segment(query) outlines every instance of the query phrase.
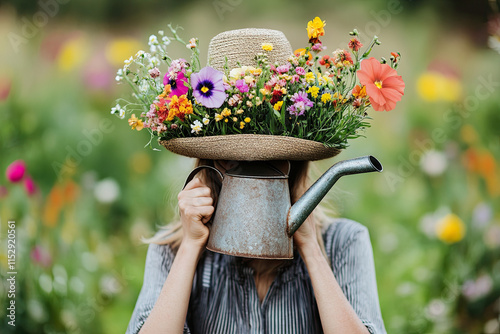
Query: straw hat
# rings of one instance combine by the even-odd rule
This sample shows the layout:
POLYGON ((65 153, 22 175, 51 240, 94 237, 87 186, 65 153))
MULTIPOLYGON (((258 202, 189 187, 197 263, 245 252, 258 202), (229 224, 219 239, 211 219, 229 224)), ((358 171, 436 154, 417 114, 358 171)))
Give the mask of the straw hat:
MULTIPOLYGON (((339 154, 340 150, 327 147, 321 143, 309 140, 284 136, 252 134, 243 134, 239 135, 228 135, 197 137, 179 138, 167 140, 161 140, 160 144, 173 153, 195 158, 217 160, 235 160, 246 161, 269 160, 319 160, 329 158, 339 154)), ((285 64, 293 53, 290 43, 282 32, 274 30, 250 28, 223 32, 214 37, 209 44, 208 51, 208 65, 220 71, 224 71, 224 66, 227 58, 227 64, 230 69, 242 66, 255 66, 255 56, 262 51, 262 43, 269 43, 273 44, 273 50, 267 54, 270 63, 285 64)))

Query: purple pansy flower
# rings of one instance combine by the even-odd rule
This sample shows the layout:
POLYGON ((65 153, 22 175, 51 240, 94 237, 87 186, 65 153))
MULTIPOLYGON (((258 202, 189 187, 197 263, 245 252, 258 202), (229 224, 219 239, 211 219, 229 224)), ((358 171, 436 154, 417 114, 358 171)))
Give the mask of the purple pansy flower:
POLYGON ((179 96, 187 94, 189 87, 186 85, 188 81, 184 74, 184 71, 178 71, 180 72, 176 72, 173 76, 169 73, 166 73, 163 80, 164 85, 170 84, 171 88, 171 92, 168 97, 175 96, 173 95, 179 96))
POLYGON ((205 67, 199 71, 201 72, 191 74, 191 85, 193 89, 193 95, 199 103, 208 108, 218 108, 223 104, 226 98, 223 81, 223 73, 210 67, 205 67))
POLYGON ((241 79, 236 81, 235 85, 241 93, 244 93, 249 91, 249 87, 246 83, 244 79, 241 79))
POLYGON ((294 104, 288 107, 287 110, 288 110, 290 114, 292 114, 296 116, 300 116, 304 114, 306 110, 307 110, 315 104, 307 98, 307 93, 301 91, 296 93, 290 99, 294 104))

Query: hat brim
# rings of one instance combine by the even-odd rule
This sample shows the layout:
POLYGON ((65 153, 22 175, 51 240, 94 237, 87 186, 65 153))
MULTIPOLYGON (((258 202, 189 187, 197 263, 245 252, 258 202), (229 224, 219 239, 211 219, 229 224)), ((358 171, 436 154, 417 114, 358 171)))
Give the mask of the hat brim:
POLYGON ((219 160, 255 161, 272 160, 284 160, 309 161, 320 160, 333 157, 340 153, 339 149, 326 147, 322 143, 293 137, 268 135, 242 134, 236 135, 227 135, 198 137, 176 138, 168 140, 160 140, 160 144, 170 151, 177 154, 200 159, 219 160))

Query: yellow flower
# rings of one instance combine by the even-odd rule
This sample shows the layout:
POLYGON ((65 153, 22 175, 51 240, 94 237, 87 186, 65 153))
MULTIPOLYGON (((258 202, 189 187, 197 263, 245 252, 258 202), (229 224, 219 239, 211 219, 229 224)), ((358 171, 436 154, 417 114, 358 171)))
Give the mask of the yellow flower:
POLYGON ((332 95, 329 93, 324 93, 323 95, 322 93, 321 100, 324 104, 325 103, 332 100, 332 95))
POLYGON ((314 73, 312 72, 307 72, 305 76, 306 82, 312 84, 310 83, 314 83, 316 79, 314 73))
POLYGON ((107 60, 115 67, 119 67, 123 66, 123 60, 129 57, 137 50, 141 47, 141 43, 139 43, 136 39, 130 38, 119 38, 111 41, 106 45, 105 50, 105 55, 107 60))
POLYGON ((465 234, 465 224, 457 215, 453 214, 449 214, 439 220, 436 226, 436 233, 438 238, 443 241, 447 243, 454 243, 462 240, 465 234))
POLYGON ((225 117, 230 116, 231 114, 231 113, 230 109, 226 108, 225 107, 221 113, 222 116, 225 117))
POLYGON ((317 86, 311 86, 307 91, 307 93, 310 93, 312 97, 316 98, 318 97, 319 89, 317 86))
POLYGON ((273 44, 271 43, 262 43, 262 49, 265 51, 272 51, 273 49, 273 44))
POLYGON ((236 112, 236 114, 240 114, 244 113, 244 110, 242 109, 238 109, 236 112))
POLYGON ((245 126, 245 122, 240 122, 240 129, 243 129, 245 126))
POLYGON ((224 118, 221 114, 215 113, 215 118, 216 122, 217 122, 223 119, 224 118))
POLYGON ((142 120, 137 118, 133 113, 128 121, 128 122, 132 129, 132 130, 136 130, 139 131, 143 129, 144 125, 142 120))
POLYGON ((276 111, 279 111, 281 108, 283 104, 283 101, 279 101, 275 103, 273 107, 276 111))
POLYGON ((253 67, 249 69, 249 71, 252 75, 257 76, 258 76, 262 73, 262 69, 260 68, 253 68, 253 67))
POLYGON ((307 27, 308 38, 311 40, 312 39, 316 39, 320 36, 323 36, 325 32, 324 29, 326 25, 325 21, 322 21, 319 17, 315 17, 314 20, 308 22, 307 27))
POLYGON ((228 120, 226 117, 224 120, 227 124, 228 120))
POLYGON ((234 117, 232 118, 233 122, 237 122, 238 118, 237 120, 237 117, 234 117))
POLYGON ((245 123, 248 123, 252 120, 248 117, 246 117, 244 120, 245 123))
POLYGON ((259 91, 261 94, 265 96, 266 95, 270 92, 264 88, 261 88, 259 91))

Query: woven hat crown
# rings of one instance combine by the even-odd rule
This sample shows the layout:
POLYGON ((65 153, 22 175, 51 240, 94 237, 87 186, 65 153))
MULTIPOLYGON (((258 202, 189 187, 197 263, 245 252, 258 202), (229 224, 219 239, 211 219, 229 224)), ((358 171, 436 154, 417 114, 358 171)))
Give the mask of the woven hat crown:
POLYGON ((226 59, 229 69, 240 67, 238 63, 242 66, 255 66, 255 56, 259 53, 264 52, 262 48, 262 43, 270 43, 273 47, 273 51, 266 51, 270 63, 284 64, 293 53, 291 45, 285 36, 281 31, 266 29, 247 28, 243 29, 227 31, 219 34, 210 41, 208 49, 208 65, 223 72, 226 59))

